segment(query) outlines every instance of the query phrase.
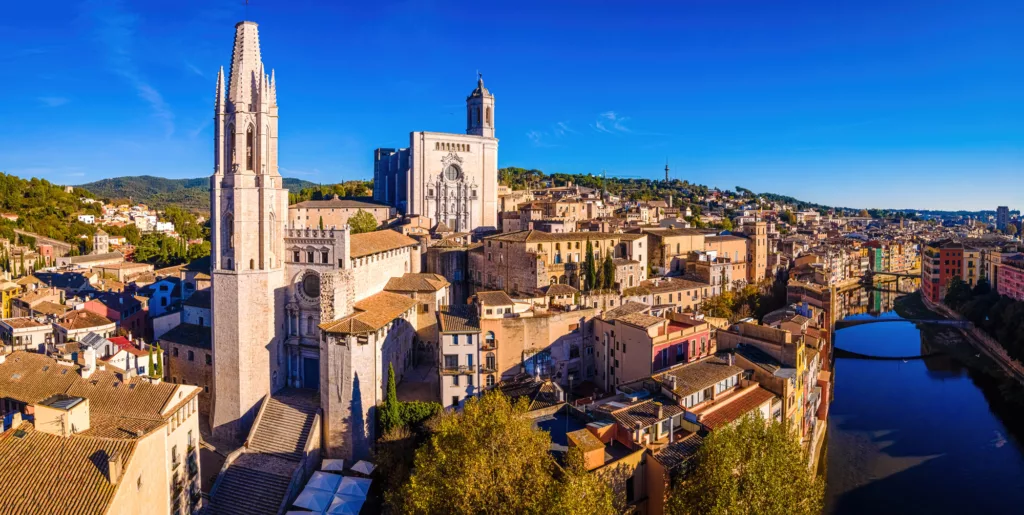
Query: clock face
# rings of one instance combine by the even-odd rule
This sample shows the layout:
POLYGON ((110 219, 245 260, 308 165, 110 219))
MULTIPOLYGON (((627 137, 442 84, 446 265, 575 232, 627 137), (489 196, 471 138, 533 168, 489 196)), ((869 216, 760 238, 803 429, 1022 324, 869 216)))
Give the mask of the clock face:
POLYGON ((319 275, 314 272, 306 274, 302 279, 301 284, 302 292, 307 298, 314 299, 320 296, 320 282, 319 275))
POLYGON ((461 177, 461 171, 458 166, 452 164, 447 167, 444 172, 445 179, 449 181, 458 181, 461 177))

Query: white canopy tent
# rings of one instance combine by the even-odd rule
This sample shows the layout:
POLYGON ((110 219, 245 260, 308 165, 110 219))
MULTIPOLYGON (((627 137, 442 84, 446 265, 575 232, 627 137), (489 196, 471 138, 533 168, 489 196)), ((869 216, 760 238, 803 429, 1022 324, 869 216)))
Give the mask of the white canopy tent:
POLYGON ((340 472, 344 471, 344 459, 324 459, 322 465, 321 470, 325 471, 329 471, 340 472))
POLYGON ((338 495, 357 496, 365 498, 368 494, 372 480, 364 478, 348 477, 344 477, 341 481, 335 493, 338 495))
POLYGON ((344 495, 334 495, 331 504, 325 513, 332 515, 358 515, 366 499, 363 497, 344 495))
POLYGON ((326 491, 330 493, 335 492, 342 481, 342 475, 326 473, 317 471, 313 473, 307 483, 306 488, 313 488, 326 491))
POLYGON ((375 468, 375 465, 367 461, 361 460, 352 466, 351 470, 365 475, 370 475, 375 468))
POLYGON ((293 504, 298 507, 307 509, 319 513, 325 512, 330 505, 333 497, 333 492, 322 490, 315 488, 306 487, 297 497, 293 504))

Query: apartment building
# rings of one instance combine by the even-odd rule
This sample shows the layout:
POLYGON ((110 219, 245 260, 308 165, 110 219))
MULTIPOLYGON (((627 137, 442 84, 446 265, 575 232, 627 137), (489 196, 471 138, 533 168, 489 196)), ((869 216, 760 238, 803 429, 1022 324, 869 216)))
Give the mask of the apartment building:
POLYGON ((933 302, 941 302, 944 297, 950 280, 954 277, 964 277, 963 259, 964 255, 964 244, 950 240, 942 240, 926 244, 923 254, 921 274, 922 282, 922 295, 933 302))
POLYGON ((496 354, 497 344, 493 333, 488 333, 487 342, 482 341, 480 323, 476 305, 453 305, 444 307, 438 313, 440 341, 439 350, 440 397, 444 408, 459 407, 469 398, 480 394, 484 388, 493 386, 496 381, 496 354))
POLYGON ((1011 257, 1003 258, 997 272, 998 280, 998 285, 997 290, 999 294, 1007 296, 1019 301, 1024 301, 1024 254, 1018 254, 1011 257))
POLYGON ((0 405, 7 423, 0 440, 0 480, 5 485, 0 491, 0 513, 79 513, 83 514, 196 513, 202 508, 198 449, 199 435, 197 388, 129 376, 97 364, 94 353, 87 352, 83 365, 41 354, 19 351, 0 357, 0 405))

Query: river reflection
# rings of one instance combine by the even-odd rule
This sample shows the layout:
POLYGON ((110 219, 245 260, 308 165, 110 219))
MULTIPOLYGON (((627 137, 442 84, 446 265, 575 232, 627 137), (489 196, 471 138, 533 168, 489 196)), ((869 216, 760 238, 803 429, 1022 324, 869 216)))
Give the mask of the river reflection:
MULTIPOLYGON (((1004 406, 994 380, 946 355, 923 359, 886 361, 851 359, 836 359, 834 399, 830 409, 827 466, 826 513, 1024 513, 1024 452, 1021 422, 1024 415, 1004 406)), ((929 354, 932 349, 913 324, 896 322, 854 326, 836 332, 835 346, 864 354, 902 356, 929 354)), ((894 312, 880 312, 879 316, 896 317, 894 312)))

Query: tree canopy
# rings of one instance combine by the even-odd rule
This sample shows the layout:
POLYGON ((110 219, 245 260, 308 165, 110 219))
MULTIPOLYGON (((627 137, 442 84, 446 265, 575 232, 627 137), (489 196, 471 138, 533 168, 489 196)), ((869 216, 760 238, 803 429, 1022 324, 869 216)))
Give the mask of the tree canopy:
POLYGON ((461 412, 443 412, 433 424, 434 433, 428 442, 416 450, 413 473, 399 498, 392 501, 402 503, 399 512, 417 514, 447 513, 452 514, 504 513, 513 514, 549 513, 614 514, 611 489, 596 476, 585 471, 576 457, 569 458, 565 471, 559 468, 549 451, 551 443, 549 434, 536 428, 525 415, 527 408, 525 402, 514 405, 500 391, 490 391, 478 398, 469 398, 461 412))
POLYGON ((736 424, 717 429, 710 434, 697 454, 697 464, 692 473, 674 485, 668 500, 667 511, 670 515, 708 514, 712 515, 723 514, 820 514, 823 505, 824 481, 811 473, 807 468, 806 454, 795 436, 783 422, 767 423, 759 417, 745 417, 736 424))
POLYGON ((378 227, 378 223, 375 217, 368 212, 359 209, 356 214, 355 214, 349 218, 348 222, 350 226, 351 234, 357 234, 376 231, 378 227))

